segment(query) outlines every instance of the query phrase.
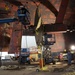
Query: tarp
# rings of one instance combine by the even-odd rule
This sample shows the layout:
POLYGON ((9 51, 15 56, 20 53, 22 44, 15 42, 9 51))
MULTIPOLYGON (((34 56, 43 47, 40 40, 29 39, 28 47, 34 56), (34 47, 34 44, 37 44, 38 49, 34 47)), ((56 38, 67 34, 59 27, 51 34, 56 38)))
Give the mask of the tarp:
POLYGON ((36 36, 35 34, 36 40, 37 45, 39 45, 43 42, 42 41, 43 29, 41 16, 39 9, 39 7, 37 6, 35 14, 35 21, 34 22, 35 30, 36 36))

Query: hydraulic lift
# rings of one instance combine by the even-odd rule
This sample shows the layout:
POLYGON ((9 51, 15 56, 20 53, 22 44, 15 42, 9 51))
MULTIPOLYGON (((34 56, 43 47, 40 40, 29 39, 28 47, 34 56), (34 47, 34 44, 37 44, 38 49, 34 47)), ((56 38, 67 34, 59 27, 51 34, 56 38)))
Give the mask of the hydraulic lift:
MULTIPOLYGON (((21 50, 20 52, 21 47, 20 49, 21 45, 21 40, 23 28, 22 24, 25 26, 30 24, 29 17, 30 16, 26 14, 29 13, 28 10, 23 7, 21 7, 21 8, 17 10, 17 18, 8 18, 0 19, 0 24, 5 23, 9 23, 13 22, 13 27, 11 28, 12 30, 12 34, 10 35, 11 37, 9 48, 9 53, 15 53, 19 52, 20 54, 21 50), (21 22, 21 23, 20 24, 20 22, 21 22)), ((19 54, 20 56, 18 57, 21 57, 21 60, 25 59, 25 61, 27 57, 30 57, 28 56, 30 55, 26 56, 26 58, 23 58, 23 56, 19 54)), ((21 62, 20 61, 20 63, 21 63, 21 62)))

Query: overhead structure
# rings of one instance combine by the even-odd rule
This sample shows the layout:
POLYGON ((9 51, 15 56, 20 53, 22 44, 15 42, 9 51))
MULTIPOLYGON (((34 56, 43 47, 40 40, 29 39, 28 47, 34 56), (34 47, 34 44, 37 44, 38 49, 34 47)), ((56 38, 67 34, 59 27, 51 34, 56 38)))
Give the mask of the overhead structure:
POLYGON ((64 17, 66 12, 69 0, 62 0, 61 3, 58 14, 56 18, 56 22, 54 23, 58 23, 61 24, 62 23, 63 24, 64 17))
POLYGON ((2 1, 8 2, 16 6, 21 6, 22 4, 22 3, 16 0, 4 0, 2 1))
MULTIPOLYGON (((67 30, 67 25, 65 25, 63 24, 64 16, 65 16, 66 10, 67 9, 67 5, 68 5, 69 0, 63 0, 61 2, 60 8, 58 12, 56 9, 51 3, 49 0, 38 0, 42 4, 47 7, 49 10, 52 11, 53 14, 55 15, 56 19, 55 23, 54 24, 42 24, 44 26, 44 32, 61 32, 62 33, 65 32, 67 30)), ((18 0, 3 0, 4 2, 9 2, 10 4, 12 4, 18 7, 18 6, 24 5, 21 3, 21 1, 18 1, 18 0)), ((33 32, 31 33, 32 35, 35 34, 33 33, 34 32, 34 28, 31 28, 33 32)), ((29 33, 26 33, 30 35, 29 33)), ((6 21, 6 19, 4 19, 6 21)), ((10 18, 11 21, 11 18, 10 18)), ((30 30, 29 30, 30 33, 30 30)), ((1 14, 1 15, 3 15, 1 14)), ((2 20, 1 21, 2 22, 2 20)), ((2 13, 2 12, 1 13, 2 13)), ((8 20, 7 20, 8 21, 8 20)), ((34 26, 33 26, 34 27, 34 26)), ((14 37, 15 37, 15 36, 14 37)), ((15 38, 14 38, 15 39, 15 38)))
MULTIPOLYGON (((52 11, 53 13, 56 16, 56 21, 55 21, 55 24, 53 24, 54 26, 52 28, 52 24, 46 24, 44 26, 45 27, 44 29, 45 29, 45 32, 57 32, 57 31, 66 31, 67 29, 66 29, 67 28, 67 25, 65 25, 63 24, 64 16, 65 16, 66 10, 67 9, 67 5, 68 5, 69 0, 61 0, 61 4, 58 12, 57 9, 52 4, 49 0, 38 0, 38 2, 39 2, 48 8, 50 11, 52 11), (59 27, 60 24, 61 26, 59 27), (53 28, 54 27, 54 29, 53 28), (49 28, 47 29, 47 28, 49 28), (60 29, 60 28, 62 28, 60 29), (63 26, 62 25, 63 25, 63 26), (48 26, 48 27, 47 27, 48 26), (54 29, 55 29, 55 30, 54 29)), ((10 0, 4 0, 5 2, 8 2, 18 7, 18 6, 23 6, 23 4, 21 3, 21 1, 18 1, 18 0, 15 1, 13 0, 10 1, 10 0)), ((31 1, 31 0, 30 0, 31 1)), ((32 0, 33 1, 33 0, 32 0)), ((35 1, 36 2, 36 1, 35 1)), ((63 33, 63 32, 62 32, 63 33)))
POLYGON ((56 9, 51 3, 49 0, 38 0, 39 2, 45 6, 51 11, 52 11, 55 16, 59 15, 58 14, 58 11, 56 9))
POLYGON ((68 4, 69 0, 62 0, 61 3, 60 8, 58 14, 56 18, 55 24, 51 25, 52 24, 47 25, 49 24, 45 25, 45 32, 58 32, 63 33, 67 30, 67 26, 69 25, 64 25, 63 22, 66 11, 68 4))

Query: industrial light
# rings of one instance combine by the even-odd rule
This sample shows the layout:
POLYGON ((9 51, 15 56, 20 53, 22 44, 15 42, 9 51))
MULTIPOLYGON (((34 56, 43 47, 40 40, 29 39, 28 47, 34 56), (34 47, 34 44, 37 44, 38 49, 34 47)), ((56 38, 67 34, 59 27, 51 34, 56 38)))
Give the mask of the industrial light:
POLYGON ((74 32, 72 30, 69 32, 74 32))
POLYGON ((68 28, 67 31, 70 31, 68 28))
POLYGON ((75 50, 75 45, 72 45, 71 48, 71 50, 75 50))

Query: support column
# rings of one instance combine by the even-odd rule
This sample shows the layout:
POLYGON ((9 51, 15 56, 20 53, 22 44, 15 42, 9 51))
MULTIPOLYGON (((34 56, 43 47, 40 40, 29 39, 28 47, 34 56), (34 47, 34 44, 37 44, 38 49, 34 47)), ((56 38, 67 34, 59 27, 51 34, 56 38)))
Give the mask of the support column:
POLYGON ((14 22, 13 25, 11 37, 9 48, 9 53, 18 53, 20 51, 21 47, 21 43, 22 31, 22 27, 21 23, 14 22))

